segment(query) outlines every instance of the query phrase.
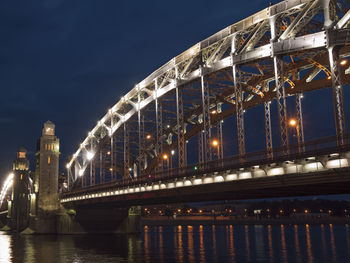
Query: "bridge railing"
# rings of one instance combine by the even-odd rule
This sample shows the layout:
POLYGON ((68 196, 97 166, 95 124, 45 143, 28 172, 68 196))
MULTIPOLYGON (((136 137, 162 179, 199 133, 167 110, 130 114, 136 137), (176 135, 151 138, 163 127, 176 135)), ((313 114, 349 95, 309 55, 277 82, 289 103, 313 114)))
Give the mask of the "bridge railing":
POLYGON ((342 145, 338 145, 337 141, 337 137, 333 136, 306 142, 302 145, 291 145, 287 148, 283 147, 274 148, 273 153, 273 157, 269 158, 266 151, 259 151, 248 153, 244 155, 236 155, 217 160, 213 160, 202 164, 195 164, 182 168, 175 168, 153 173, 139 177, 123 179, 118 181, 100 185, 92 186, 78 190, 73 191, 73 193, 94 191, 100 189, 105 189, 119 187, 125 187, 133 185, 146 184, 151 184, 155 182, 163 181, 180 178, 190 178, 194 176, 206 175, 211 173, 250 167, 257 165, 268 165, 272 163, 280 163, 299 159, 314 157, 318 157, 335 153, 340 153, 350 151, 350 144, 347 143, 350 136, 350 134, 346 134, 344 138, 346 143, 342 145))

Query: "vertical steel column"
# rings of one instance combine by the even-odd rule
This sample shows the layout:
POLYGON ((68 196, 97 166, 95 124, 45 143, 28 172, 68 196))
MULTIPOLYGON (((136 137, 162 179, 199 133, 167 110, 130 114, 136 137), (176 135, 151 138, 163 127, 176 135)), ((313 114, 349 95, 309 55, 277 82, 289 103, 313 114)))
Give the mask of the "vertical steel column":
POLYGON ((86 187, 86 185, 87 179, 88 179, 86 174, 86 170, 85 170, 81 177, 82 181, 82 188, 86 187))
POLYGON ((336 129, 336 133, 338 146, 345 144, 345 139, 344 137, 346 129, 345 122, 344 101, 343 96, 343 88, 341 78, 341 71, 339 63, 340 61, 338 51, 338 47, 333 46, 328 48, 329 54, 329 58, 330 66, 332 77, 332 93, 333 97, 334 115, 336 129))
MULTIPOLYGON (((223 141, 222 126, 222 122, 220 119, 217 124, 217 137, 219 142, 218 149, 218 160, 224 159, 223 158, 223 141)), ((221 113, 222 109, 221 108, 221 104, 217 104, 217 112, 218 114, 221 113)))
POLYGON ((186 166, 186 162, 185 141, 184 121, 183 102, 183 89, 180 89, 176 83, 176 99, 177 119, 177 129, 178 149, 178 168, 182 168, 186 166))
MULTIPOLYGON (((266 101, 268 102, 264 102, 264 108, 265 126, 266 144, 266 148, 267 158, 272 159, 273 157, 273 146, 272 139, 271 120, 270 109, 271 101, 266 101)), ((269 82, 263 82, 263 89, 265 93, 269 91, 269 82)))
POLYGON ((209 113, 210 107, 209 85, 208 82, 207 77, 204 76, 203 72, 203 68, 204 67, 200 66, 201 84, 202 105, 203 113, 203 127, 204 135, 203 133, 204 141, 203 149, 204 151, 204 161, 206 162, 210 161, 212 156, 211 153, 210 145, 211 135, 210 112, 209 113))
MULTIPOLYGON (((295 103, 296 113, 297 123, 296 128, 298 144, 298 149, 299 153, 305 151, 304 140, 303 120, 302 109, 302 100, 303 94, 301 93, 297 93, 295 96, 295 103)), ((296 76, 295 76, 297 80, 300 80, 300 73, 298 72, 296 72, 296 76)))
POLYGON ((279 117, 280 135, 281 147, 283 147, 283 151, 285 154, 289 154, 289 142, 287 122, 287 113, 286 100, 284 83, 283 72, 283 60, 280 58, 276 56, 273 57, 275 75, 276 91, 276 95, 279 117))
POLYGON ((238 147, 238 152, 240 156, 244 155, 245 153, 245 139, 244 122, 244 118, 243 97, 242 84, 240 69, 239 71, 238 65, 233 65, 232 69, 233 71, 234 84, 235 100, 236 117, 237 125, 238 147))
POLYGON ((162 171, 163 169, 163 160, 161 159, 162 149, 162 137, 163 133, 162 116, 162 105, 159 100, 158 95, 158 79, 156 79, 155 82, 156 97, 155 101, 156 113, 156 144, 155 151, 158 161, 157 168, 156 166, 156 171, 162 171))
POLYGON ((127 126, 126 122, 124 122, 124 178, 129 178, 130 176, 130 170, 129 172, 130 164, 130 155, 129 134, 129 129, 127 126))
POLYGON ((274 17, 270 17, 271 39, 273 62, 275 76, 276 94, 277 103, 278 109, 279 122, 280 130, 280 135, 281 147, 283 147, 283 154, 289 154, 289 142, 287 124, 287 111, 285 91, 284 83, 283 68, 283 62, 282 58, 274 54, 273 49, 274 42, 276 42, 278 38, 276 24, 276 16, 272 16, 274 17))
MULTIPOLYGON (((198 162, 199 164, 204 163, 204 141, 203 143, 204 137, 204 130, 201 130, 198 134, 198 162)), ((202 123, 204 122, 201 119, 202 123)))
POLYGON ((139 177, 142 173, 144 169, 144 154, 143 156, 144 151, 143 147, 144 137, 144 127, 143 122, 144 118, 145 117, 141 116, 141 111, 140 107, 141 97, 140 92, 139 90, 138 97, 138 102, 137 106, 138 116, 138 168, 139 172, 138 175, 139 177))
POLYGON ((91 162, 91 174, 92 174, 91 178, 90 185, 95 185, 96 183, 96 177, 95 166, 95 162, 93 159, 91 162))
POLYGON ((100 159, 99 158, 100 166, 100 183, 104 183, 105 181, 105 168, 103 164, 104 163, 103 160, 103 150, 101 146, 100 151, 100 157, 99 155, 100 159))
MULTIPOLYGON (((114 162, 114 153, 115 155, 114 146, 114 138, 113 134, 110 134, 110 142, 111 146, 110 149, 111 167, 111 181, 114 181, 116 178, 116 168, 114 162)), ((114 114, 110 113, 111 117, 111 132, 114 125, 113 115, 114 114)))
MULTIPOLYGON (((90 161, 90 186, 93 185, 95 185, 95 174, 94 163, 94 159, 93 157, 90 161)), ((93 148, 93 140, 91 136, 90 139, 90 150, 92 154, 93 148)))

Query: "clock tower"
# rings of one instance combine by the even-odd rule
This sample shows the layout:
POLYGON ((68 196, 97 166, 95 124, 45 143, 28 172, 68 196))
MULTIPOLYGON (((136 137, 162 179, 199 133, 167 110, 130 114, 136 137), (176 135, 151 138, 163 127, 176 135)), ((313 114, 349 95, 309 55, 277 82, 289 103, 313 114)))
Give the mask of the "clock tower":
POLYGON ((37 145, 36 160, 36 165, 34 186, 34 190, 36 195, 36 213, 46 212, 50 212, 58 210, 59 206, 58 199, 58 185, 59 153, 59 139, 55 135, 55 126, 50 120, 44 123, 42 131, 42 135, 38 141, 37 145))

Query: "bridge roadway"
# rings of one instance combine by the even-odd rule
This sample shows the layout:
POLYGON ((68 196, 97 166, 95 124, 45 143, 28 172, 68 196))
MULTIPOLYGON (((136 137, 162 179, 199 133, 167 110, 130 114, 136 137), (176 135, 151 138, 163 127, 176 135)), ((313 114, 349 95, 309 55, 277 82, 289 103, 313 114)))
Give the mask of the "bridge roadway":
POLYGON ((132 179, 118 181, 113 183, 84 188, 62 194, 60 201, 66 207, 76 206, 97 205, 119 207, 135 205, 144 205, 179 202, 211 201, 216 200, 232 200, 258 198, 297 196, 335 194, 344 194, 349 193, 350 181, 350 143, 343 146, 332 146, 332 140, 328 138, 304 144, 305 149, 304 153, 298 153, 298 146, 291 146, 290 151, 295 152, 287 156, 283 155, 283 149, 275 149, 274 159, 262 159, 266 152, 257 152, 245 155, 244 160, 235 156, 207 163, 201 166, 189 166, 185 168, 168 170, 160 173, 132 179))

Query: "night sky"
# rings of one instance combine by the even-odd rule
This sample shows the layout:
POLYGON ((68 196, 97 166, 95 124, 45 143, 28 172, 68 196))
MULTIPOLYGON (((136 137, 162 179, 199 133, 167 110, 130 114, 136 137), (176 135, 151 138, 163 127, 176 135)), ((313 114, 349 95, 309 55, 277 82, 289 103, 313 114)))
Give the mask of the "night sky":
MULTIPOLYGON (((56 124, 56 135, 61 139, 61 173, 65 170, 64 166, 67 156, 74 153, 89 131, 106 112, 113 105, 138 82, 175 56, 200 41, 222 29, 268 6, 268 2, 261 0, 241 1, 223 0, 219 2, 203 0, 153 1, 118 1, 112 0, 96 1, 88 0, 82 1, 58 0, 14 1, 6 0, 0 2, 0 171, 0 180, 10 172, 18 148, 23 145, 29 152, 32 170, 34 170, 34 156, 36 148, 36 141, 41 135, 42 124, 49 119, 56 124)), ((321 102, 313 106, 306 106, 312 114, 322 114, 322 122, 317 126, 312 122, 316 119, 305 115, 306 127, 317 127, 316 132, 320 135, 330 135, 331 131, 327 126, 335 126, 332 118, 333 110, 329 105, 324 115, 321 108, 322 100, 327 100, 330 106, 329 92, 321 92, 317 97, 321 102)), ((246 124, 247 130, 254 129, 255 120, 253 115, 246 124)), ((312 132, 305 138, 314 136, 312 132)))

